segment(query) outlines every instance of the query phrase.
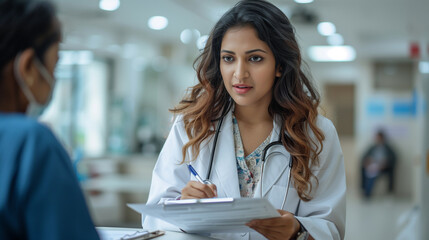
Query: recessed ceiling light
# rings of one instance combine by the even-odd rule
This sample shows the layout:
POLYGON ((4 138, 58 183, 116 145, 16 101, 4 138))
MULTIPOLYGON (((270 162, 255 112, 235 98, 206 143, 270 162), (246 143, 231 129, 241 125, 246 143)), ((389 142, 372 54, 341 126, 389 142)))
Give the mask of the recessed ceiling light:
POLYGON ((312 61, 319 62, 344 62, 351 61, 355 60, 356 56, 356 54, 355 49, 351 46, 311 46, 308 51, 309 56, 312 61))
POLYGON ((99 4, 99 8, 106 11, 114 11, 118 9, 120 5, 120 0, 100 0, 99 4))
POLYGON ((334 34, 336 32, 336 28, 334 24, 330 22, 320 22, 317 27, 318 32, 322 35, 324 36, 328 36, 334 34))
POLYGON ((181 42, 185 44, 190 43, 192 40, 192 30, 190 29, 186 29, 182 31, 180 35, 181 42))
POLYGON ((152 29, 157 30, 161 30, 167 27, 168 23, 168 19, 166 17, 162 16, 152 16, 148 21, 148 26, 152 29))
POLYGON ((181 32, 180 37, 182 43, 187 44, 194 41, 200 37, 200 32, 196 29, 186 29, 181 32))
POLYGON ((197 44, 197 48, 200 50, 204 49, 209 36, 208 35, 204 35, 200 37, 199 37, 196 44, 197 44))
POLYGON ((296 3, 304 4, 313 2, 313 0, 295 0, 296 3))

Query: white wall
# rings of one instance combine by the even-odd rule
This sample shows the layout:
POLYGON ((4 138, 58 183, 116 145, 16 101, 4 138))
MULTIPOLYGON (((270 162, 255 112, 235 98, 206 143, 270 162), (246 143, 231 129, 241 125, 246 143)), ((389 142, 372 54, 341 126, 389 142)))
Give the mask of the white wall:
MULTIPOLYGON (((398 196, 410 197, 414 197, 413 184, 413 167, 420 156, 419 151, 419 144, 416 144, 416 139, 420 138, 422 134, 418 125, 418 121, 417 117, 405 117, 399 118, 392 113, 391 109, 394 101, 402 99, 409 101, 412 97, 412 92, 402 92, 382 91, 374 89, 374 79, 372 66, 370 60, 361 60, 349 63, 309 63, 312 75, 321 93, 323 99, 323 86, 328 83, 354 83, 356 87, 355 101, 356 105, 355 111, 356 121, 355 132, 356 152, 358 155, 351 159, 345 159, 346 163, 346 167, 353 168, 359 166, 359 162, 349 162, 352 161, 359 161, 363 152, 373 140, 375 132, 380 126, 386 129, 390 141, 397 151, 398 157, 395 192, 398 196), (368 112, 368 102, 372 99, 378 99, 385 105, 385 114, 378 116, 371 116, 368 112)), ((360 171, 358 169, 346 169, 346 172, 360 171)))
POLYGON ((425 103, 422 107, 422 109, 425 109, 425 115, 422 119, 423 133, 423 145, 420 154, 421 154, 419 163, 419 182, 418 187, 419 205, 421 209, 420 214, 420 240, 426 239, 429 234, 429 228, 427 227, 429 224, 429 185, 429 165, 428 167, 429 161, 429 114, 428 110, 429 102, 429 76, 427 75, 421 77, 421 90, 424 95, 425 99, 425 103))

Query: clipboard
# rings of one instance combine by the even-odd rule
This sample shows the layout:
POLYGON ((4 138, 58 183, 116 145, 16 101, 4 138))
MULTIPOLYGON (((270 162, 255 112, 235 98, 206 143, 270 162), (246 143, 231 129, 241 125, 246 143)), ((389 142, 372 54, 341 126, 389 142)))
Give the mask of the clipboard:
POLYGON ((156 230, 158 231, 149 232, 145 231, 139 232, 132 234, 127 234, 120 238, 120 240, 146 240, 156 238, 156 237, 164 235, 165 233, 164 231, 156 230))
POLYGON ((132 209, 142 214, 158 218, 174 225, 188 233, 230 233, 255 232, 244 224, 254 219, 263 219, 267 218, 280 217, 280 215, 267 199, 263 198, 212 198, 210 199, 201 199, 171 200, 167 201, 163 204, 152 205, 138 204, 126 204, 132 209))
POLYGON ((106 227, 96 227, 97 232, 100 238, 100 240, 141 240, 152 239, 165 234, 165 232, 160 230, 154 231, 148 231, 143 229, 131 228, 126 228, 106 227))

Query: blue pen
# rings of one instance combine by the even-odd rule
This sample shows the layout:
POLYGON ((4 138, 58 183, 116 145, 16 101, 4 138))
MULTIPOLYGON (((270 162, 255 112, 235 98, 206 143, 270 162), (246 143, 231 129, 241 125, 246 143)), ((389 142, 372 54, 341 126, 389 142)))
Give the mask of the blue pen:
POLYGON ((190 171, 200 183, 207 184, 214 184, 211 181, 207 180, 203 180, 192 166, 193 165, 187 164, 188 168, 190 171))

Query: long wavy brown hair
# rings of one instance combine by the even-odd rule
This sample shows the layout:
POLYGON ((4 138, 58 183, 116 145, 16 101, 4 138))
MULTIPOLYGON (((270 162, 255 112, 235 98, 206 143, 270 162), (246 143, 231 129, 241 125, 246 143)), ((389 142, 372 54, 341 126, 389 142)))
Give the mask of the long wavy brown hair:
POLYGON ((311 169, 319 164, 318 157, 323 148, 324 135, 316 124, 320 99, 317 92, 301 68, 302 63, 300 50, 295 38, 294 28, 282 11, 267 1, 253 0, 247 0, 238 3, 221 17, 211 32, 205 47, 199 57, 195 60, 194 65, 199 83, 189 89, 186 97, 171 111, 176 114, 181 114, 189 140, 182 148, 183 162, 185 162, 187 150, 191 148, 193 157, 191 161, 197 158, 201 144, 214 134, 214 126, 221 115, 223 109, 227 107, 230 97, 224 86, 220 70, 220 47, 224 35, 231 27, 252 25, 258 33, 258 37, 268 45, 274 54, 276 65, 281 71, 282 75, 276 79, 273 88, 273 97, 269 107, 269 112, 272 117, 277 116, 281 119, 281 132, 286 132, 281 137, 281 141, 291 156, 293 165, 291 172, 295 189, 302 200, 307 201, 312 199, 311 193, 313 185, 311 180, 314 176, 311 169), (313 133, 315 138, 311 137, 313 133))

